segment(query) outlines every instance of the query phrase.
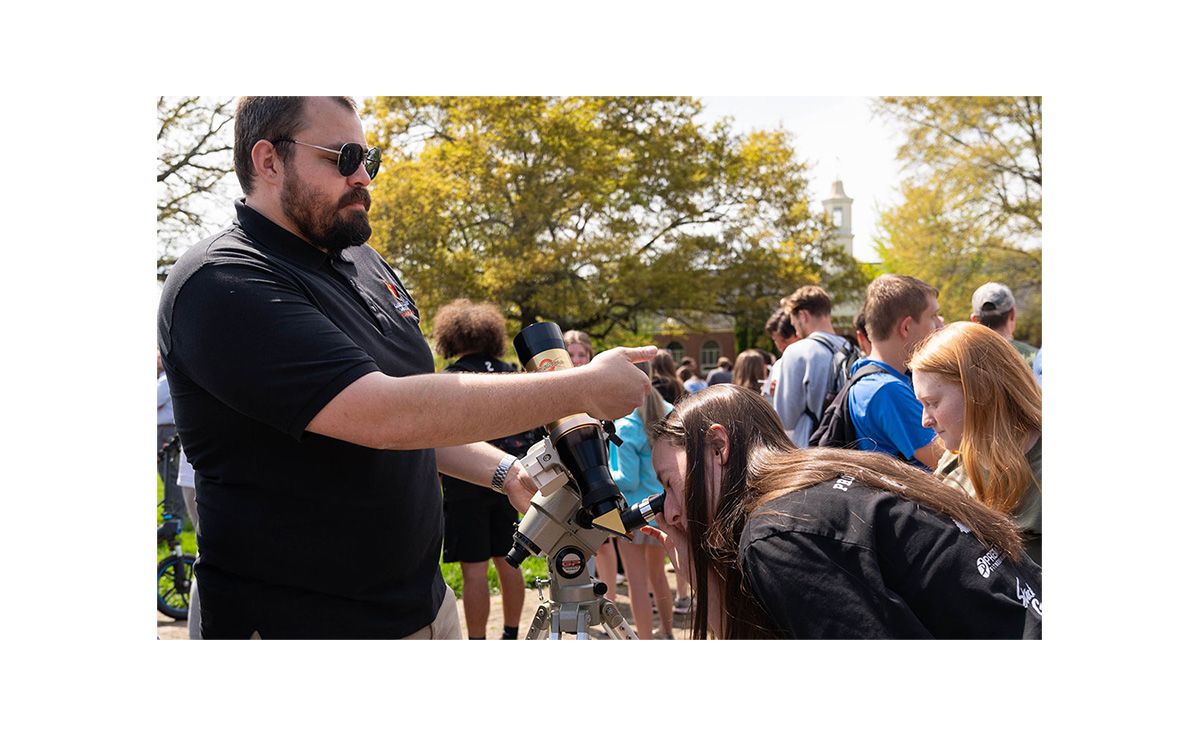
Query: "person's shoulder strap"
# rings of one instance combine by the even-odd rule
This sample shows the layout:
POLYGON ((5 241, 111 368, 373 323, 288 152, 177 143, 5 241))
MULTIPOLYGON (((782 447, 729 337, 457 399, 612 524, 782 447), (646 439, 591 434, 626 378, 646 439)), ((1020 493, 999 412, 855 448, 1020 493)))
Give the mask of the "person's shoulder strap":
POLYGON ((818 343, 826 348, 835 355, 836 352, 836 348, 831 341, 828 340, 817 333, 813 333, 807 337, 814 340, 818 343))
MULTIPOLYGON (((846 396, 853 385, 861 379, 869 375, 880 373, 889 373, 885 368, 875 363, 872 363, 859 367, 852 377, 842 390, 846 396)), ((910 459, 900 452, 896 450, 895 455, 901 460, 905 462, 910 462, 910 459)))
POLYGON ((855 371, 844 389, 846 391, 852 385, 862 378, 869 375, 879 373, 887 373, 885 368, 875 363, 869 363, 860 367, 855 371))

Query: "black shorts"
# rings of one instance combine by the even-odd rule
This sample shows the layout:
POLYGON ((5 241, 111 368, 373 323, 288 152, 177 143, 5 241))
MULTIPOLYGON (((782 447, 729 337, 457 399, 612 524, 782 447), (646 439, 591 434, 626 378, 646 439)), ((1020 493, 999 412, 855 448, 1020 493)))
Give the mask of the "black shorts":
POLYGON ((443 562, 481 562, 497 556, 505 556, 511 549, 515 524, 520 517, 505 495, 496 493, 483 499, 444 502, 444 539, 443 562))

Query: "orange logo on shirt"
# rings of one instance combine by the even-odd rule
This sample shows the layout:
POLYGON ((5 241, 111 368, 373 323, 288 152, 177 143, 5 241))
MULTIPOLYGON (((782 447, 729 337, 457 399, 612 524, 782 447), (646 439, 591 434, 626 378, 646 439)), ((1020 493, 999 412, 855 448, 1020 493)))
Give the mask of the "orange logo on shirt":
POLYGON ((395 286, 384 280, 382 281, 395 300, 393 307, 400 311, 401 317, 413 317, 415 314, 412 304, 407 298, 399 294, 395 286))

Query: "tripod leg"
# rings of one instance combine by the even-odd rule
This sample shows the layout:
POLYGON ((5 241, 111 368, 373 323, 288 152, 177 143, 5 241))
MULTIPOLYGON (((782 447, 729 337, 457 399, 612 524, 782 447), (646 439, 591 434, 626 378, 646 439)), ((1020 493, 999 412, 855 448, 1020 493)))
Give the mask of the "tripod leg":
POLYGON ((545 639, 549 633, 550 619, 550 605, 547 601, 539 606, 527 633, 526 640, 534 640, 545 639))
POLYGON ((561 611, 560 606, 551 609, 550 619, 549 640, 559 640, 561 633, 561 611))
POLYGON ((591 615, 593 611, 592 606, 584 606, 579 609, 575 624, 576 632, 576 640, 586 640, 590 639, 589 634, 591 623, 591 615))
POLYGON ((613 640, 635 640, 639 639, 632 630, 614 603, 604 598, 601 605, 601 622, 605 630, 613 640))

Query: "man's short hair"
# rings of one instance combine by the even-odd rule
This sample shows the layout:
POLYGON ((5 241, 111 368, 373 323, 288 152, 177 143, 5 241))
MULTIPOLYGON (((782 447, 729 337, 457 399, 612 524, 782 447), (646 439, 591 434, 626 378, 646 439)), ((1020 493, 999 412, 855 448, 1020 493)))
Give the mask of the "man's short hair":
POLYGON ((789 314, 797 316, 798 310, 805 310, 813 317, 823 317, 830 316, 832 309, 832 302, 829 294, 819 286, 811 285, 804 285, 782 300, 782 308, 789 314))
POLYGON ((904 318, 909 317, 919 321, 928 307, 928 299, 938 297, 939 290, 920 279, 907 275, 885 274, 873 280, 868 287, 864 307, 867 335, 872 342, 883 341, 891 336, 895 328, 904 318))
POLYGON ((782 340, 786 340, 797 335, 796 331, 789 319, 789 313, 784 309, 780 308, 774 312, 768 320, 765 326, 766 333, 772 336, 776 336, 782 340))
POLYGON ((1009 287, 1002 283, 989 282, 978 288, 974 293, 972 299, 972 310, 979 323, 991 329, 996 329, 1006 325, 1015 306, 1015 298, 1009 287))
MULTIPOLYGON (((253 148, 259 140, 272 141, 281 138, 290 138, 305 125, 306 98, 290 96, 264 97, 244 96, 238 99, 234 124, 234 160, 235 172, 244 194, 251 195, 255 174, 252 153, 253 148)), ((357 115, 357 102, 351 97, 331 97, 352 111, 357 115)), ((293 145, 278 145, 279 156, 285 163, 289 160, 293 145)))

